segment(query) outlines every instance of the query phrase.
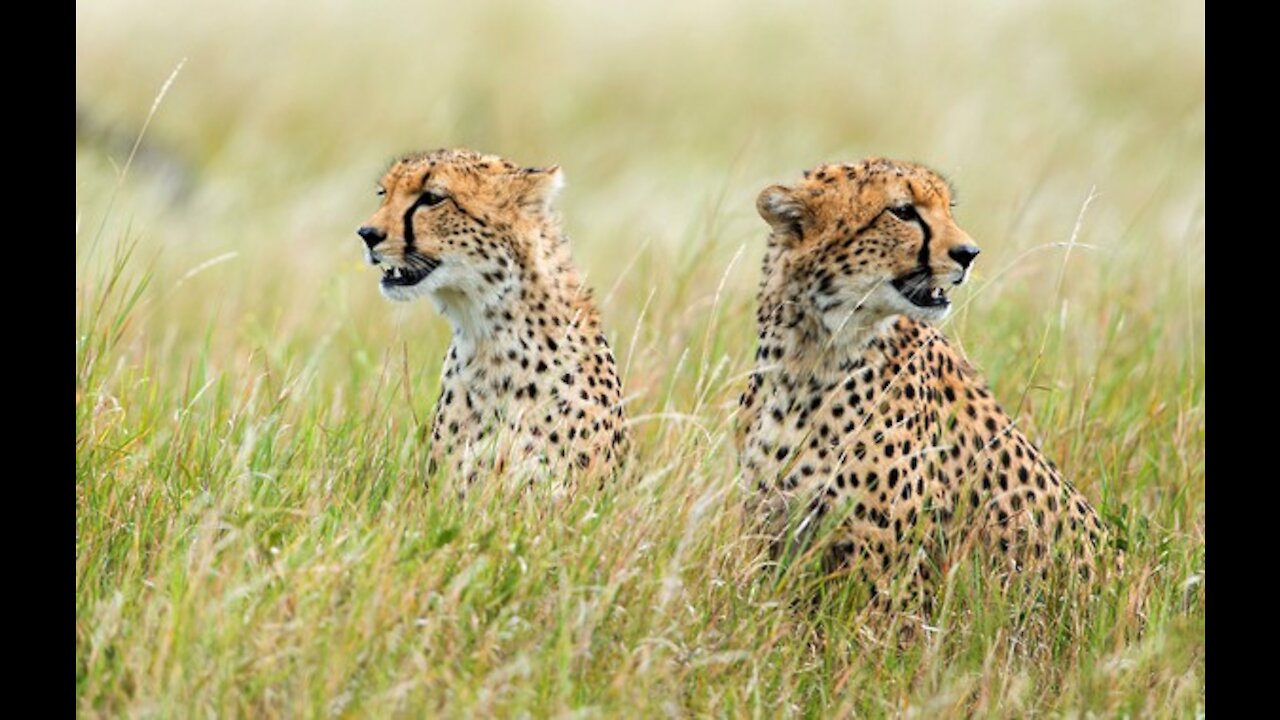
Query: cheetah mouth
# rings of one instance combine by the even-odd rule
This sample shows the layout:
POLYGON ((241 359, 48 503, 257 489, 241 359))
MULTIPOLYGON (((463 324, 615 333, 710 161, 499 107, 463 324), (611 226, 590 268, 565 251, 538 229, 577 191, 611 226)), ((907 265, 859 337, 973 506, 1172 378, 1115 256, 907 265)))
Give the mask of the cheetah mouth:
POLYGON ((410 259, 412 265, 403 267, 397 266, 383 268, 383 276, 380 283, 384 287, 403 287, 415 285, 420 282, 433 272, 440 265, 439 261, 424 257, 414 257, 410 259))
POLYGON ((916 306, 930 308, 950 306, 950 301, 942 287, 930 287, 931 272, 925 268, 917 269, 892 280, 891 284, 907 299, 916 306))

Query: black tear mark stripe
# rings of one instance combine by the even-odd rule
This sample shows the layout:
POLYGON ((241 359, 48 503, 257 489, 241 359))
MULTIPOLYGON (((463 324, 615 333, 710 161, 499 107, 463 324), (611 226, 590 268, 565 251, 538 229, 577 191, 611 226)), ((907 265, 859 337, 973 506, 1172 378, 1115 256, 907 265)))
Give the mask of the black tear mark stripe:
POLYGON ((419 208, 428 206, 428 198, 433 197, 431 193, 423 192, 417 199, 405 212, 403 216, 404 232, 404 238, 407 251, 412 251, 416 249, 415 244, 415 238, 412 220, 415 213, 419 208))
MULTIPOLYGON (((929 248, 929 244, 932 237, 932 232, 930 227, 924 219, 917 212, 915 217, 912 221, 918 223, 923 233, 923 237, 922 246, 918 255, 918 262, 921 267, 928 268, 930 255, 929 248)), ((859 235, 876 224, 885 213, 890 211, 891 208, 886 207, 856 231, 854 235, 859 235)))
POLYGON ((930 226, 925 221, 917 212, 915 220, 921 227, 923 234, 922 246, 918 256, 918 260, 920 267, 928 269, 929 265, 929 245, 932 235, 930 226))
MULTIPOLYGON (((403 218, 404 230, 404 236, 407 250, 416 250, 414 233, 412 221, 414 215, 419 208, 426 207, 432 207, 441 203, 428 204, 428 198, 433 197, 433 193, 425 192, 405 211, 403 218)), ((483 219, 466 210, 451 196, 445 196, 442 201, 450 201, 459 212, 470 219, 481 227, 488 227, 487 222, 483 219)))

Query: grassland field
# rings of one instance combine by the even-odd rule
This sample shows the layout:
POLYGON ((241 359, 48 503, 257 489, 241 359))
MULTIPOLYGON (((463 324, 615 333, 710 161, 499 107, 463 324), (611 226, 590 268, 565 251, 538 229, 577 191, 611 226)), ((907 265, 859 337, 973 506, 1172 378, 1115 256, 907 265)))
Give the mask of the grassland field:
POLYGON ((248 3, 110 1, 76 3, 76 701, 78 717, 187 717, 1191 717, 1205 712, 1205 45, 1201 2, 766 3, 761 1, 248 3), (917 160, 943 171, 958 189, 957 218, 984 250, 945 327, 1027 433, 1100 508, 1128 548, 1124 571, 1092 595, 1056 595, 1030 582, 1004 587, 972 568, 952 574, 928 634, 905 650, 868 625, 838 591, 799 611, 806 573, 764 570, 744 530, 733 440, 733 412, 754 354, 754 299, 767 227, 754 212, 755 193, 819 163, 873 155, 917 160), (424 479, 427 426, 450 330, 427 302, 395 306, 381 298, 353 230, 375 208, 374 181, 396 154, 445 146, 468 146, 532 165, 560 163, 569 181, 558 206, 620 362, 636 444, 626 470, 599 493, 520 489, 495 478, 463 499, 424 479))

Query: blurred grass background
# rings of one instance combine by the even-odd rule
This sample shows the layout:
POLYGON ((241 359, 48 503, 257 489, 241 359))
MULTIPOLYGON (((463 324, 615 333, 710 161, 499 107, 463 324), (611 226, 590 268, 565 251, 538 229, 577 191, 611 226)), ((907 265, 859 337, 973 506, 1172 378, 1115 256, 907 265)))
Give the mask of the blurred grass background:
POLYGON ((1204 5, 1197 3, 1014 2, 861 4, 830 2, 279 3, 111 1, 77 3, 77 714, 87 715, 862 715, 1191 714, 1204 709, 1205 181, 1204 5), (1096 599, 1065 602, 1033 586, 1004 591, 981 576, 958 575, 930 640, 903 653, 837 599, 797 613, 791 577, 754 572, 738 517, 731 415, 754 349, 754 296, 766 228, 753 211, 756 192, 813 165, 875 154, 920 161, 945 173, 958 188, 957 218, 984 250, 948 328, 1030 434, 1110 517, 1132 548, 1123 577, 1096 599), (562 498, 493 484, 462 502, 423 483, 423 435, 449 330, 427 302, 395 307, 381 298, 353 231, 375 208, 374 181, 398 153, 463 145, 532 165, 560 163, 569 181, 559 203, 578 263, 596 290, 620 362, 639 441, 627 473, 603 493, 562 498), (121 172, 161 85, 185 57, 125 177, 121 172))

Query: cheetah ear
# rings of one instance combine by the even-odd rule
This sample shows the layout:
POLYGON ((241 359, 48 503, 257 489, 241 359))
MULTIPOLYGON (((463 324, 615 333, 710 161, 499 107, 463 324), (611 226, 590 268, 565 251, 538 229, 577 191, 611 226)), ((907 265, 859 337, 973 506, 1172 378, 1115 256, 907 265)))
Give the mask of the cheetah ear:
POLYGON ((553 165, 545 168, 525 168, 522 172, 525 179, 525 186, 518 199, 519 204, 523 207, 540 210, 549 210, 564 185, 564 173, 558 165, 553 165))
POLYGON ((764 189, 757 198, 757 209, 762 218, 774 229, 769 242, 777 241, 787 246, 792 246, 801 240, 811 217, 810 210, 795 190, 782 185, 773 185, 764 189))

